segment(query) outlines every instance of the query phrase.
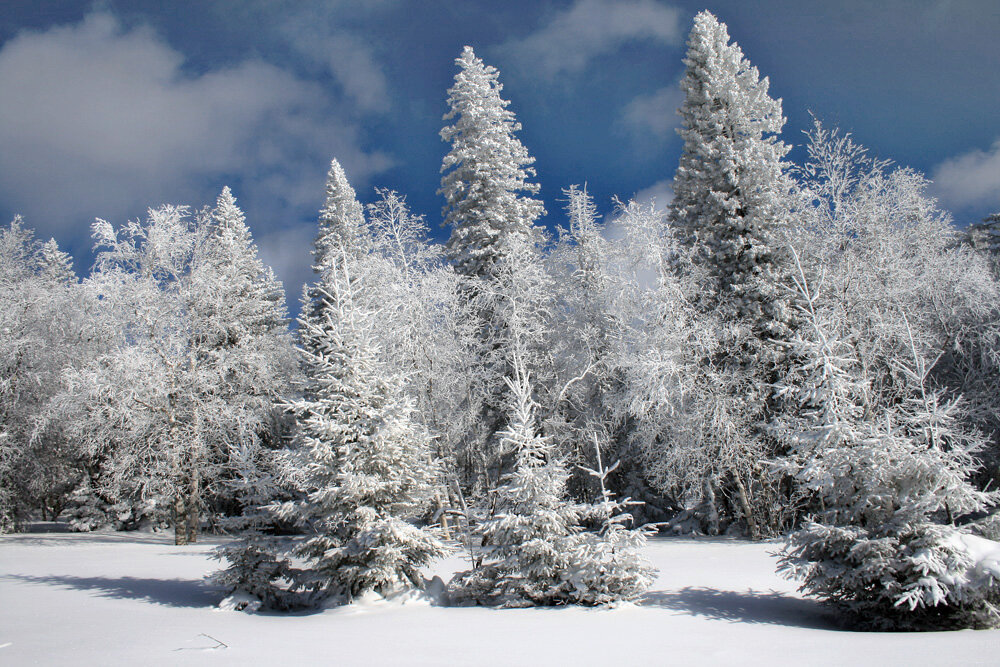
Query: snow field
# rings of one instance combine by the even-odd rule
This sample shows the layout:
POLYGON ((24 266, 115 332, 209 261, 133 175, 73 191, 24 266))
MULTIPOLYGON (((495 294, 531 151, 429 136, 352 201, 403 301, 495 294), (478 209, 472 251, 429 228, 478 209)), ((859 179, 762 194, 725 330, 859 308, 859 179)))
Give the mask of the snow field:
MULTIPOLYGON (((774 574, 776 543, 750 543, 720 539, 657 538, 651 541, 646 554, 661 571, 658 580, 639 603, 612 608, 487 609, 438 607, 418 595, 391 601, 368 598, 351 606, 298 615, 249 614, 217 610, 220 594, 204 583, 204 576, 219 567, 209 556, 217 541, 176 548, 165 534, 27 534, 0 537, 0 665, 215 665, 244 664, 427 665, 637 665, 641 664, 948 665, 997 664, 1000 630, 936 633, 858 633, 839 630, 820 604, 797 596, 793 585, 774 574)), ((458 555, 436 562, 428 573, 446 578, 468 564, 458 555)))

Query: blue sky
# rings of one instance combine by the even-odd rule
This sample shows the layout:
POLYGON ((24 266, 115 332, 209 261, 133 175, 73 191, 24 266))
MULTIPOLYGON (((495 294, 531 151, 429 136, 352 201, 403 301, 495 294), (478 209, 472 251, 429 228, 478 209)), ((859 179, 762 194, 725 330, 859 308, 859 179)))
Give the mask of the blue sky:
POLYGON ((827 123, 851 132, 876 155, 919 169, 937 180, 934 192, 960 225, 1000 209, 1000 20, 995 0, 769 1, 672 2, 653 0, 474 1, 442 0, 281 0, 107 0, 96 2, 5 0, 0 8, 0 215, 7 221, 17 212, 45 239, 52 235, 77 258, 78 270, 89 267, 89 225, 97 216, 118 224, 160 203, 210 204, 223 185, 232 185, 266 259, 284 280, 294 302, 300 282, 308 277, 308 252, 329 159, 338 157, 364 203, 372 200, 374 186, 397 189, 436 230, 440 221, 439 166, 447 147, 438 137, 456 59, 465 43, 500 70, 505 95, 524 127, 519 137, 535 157, 550 227, 562 222, 561 188, 585 181, 601 209, 609 212, 613 195, 665 198, 681 145, 675 133, 684 42, 694 14, 705 7, 716 13, 761 73, 770 77, 772 95, 783 98, 786 142, 799 145, 811 111, 827 123))

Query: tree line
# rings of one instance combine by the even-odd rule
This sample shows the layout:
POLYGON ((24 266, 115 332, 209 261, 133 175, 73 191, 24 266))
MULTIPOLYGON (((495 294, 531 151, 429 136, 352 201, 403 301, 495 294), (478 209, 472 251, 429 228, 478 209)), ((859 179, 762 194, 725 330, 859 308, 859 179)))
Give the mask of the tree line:
POLYGON ((815 121, 802 165, 788 162, 781 105, 717 18, 702 11, 689 35, 680 132, 684 145, 667 207, 625 201, 604 221, 584 186, 563 191, 566 222, 553 234, 537 223, 544 213, 532 164, 496 71, 465 47, 449 97, 440 193, 450 237, 442 247, 397 192, 377 190, 375 203, 362 207, 337 160, 331 164, 313 252, 314 281, 304 288, 297 328, 290 330, 282 285, 259 259, 243 214, 228 187, 203 211, 168 205, 117 228, 102 220, 92 226, 97 260, 82 281, 54 241, 39 243, 18 218, 0 233, 0 527, 8 531, 29 518, 67 518, 76 530, 172 525, 177 544, 193 542, 204 528, 238 536, 221 549, 220 581, 248 607, 287 607, 423 585, 420 568, 455 544, 468 551, 473 567, 450 582, 452 600, 490 604, 597 604, 636 597, 654 580, 640 552, 651 521, 662 530, 766 537, 789 534, 778 568, 867 628, 996 624, 996 575, 982 573, 965 545, 972 533, 996 538, 1000 530, 988 511, 998 500, 1000 339, 997 215, 961 234, 927 192, 923 175, 873 158, 849 136, 815 121))

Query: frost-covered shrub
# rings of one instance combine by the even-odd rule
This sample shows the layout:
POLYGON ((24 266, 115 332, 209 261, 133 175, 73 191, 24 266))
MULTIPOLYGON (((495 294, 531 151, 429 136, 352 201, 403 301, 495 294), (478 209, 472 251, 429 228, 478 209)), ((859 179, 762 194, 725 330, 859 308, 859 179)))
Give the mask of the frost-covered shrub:
POLYGON ((950 523, 952 518, 978 512, 997 502, 997 494, 977 491, 966 478, 975 465, 973 455, 983 443, 975 434, 963 429, 957 417, 960 404, 926 388, 929 365, 911 345, 912 363, 897 363, 909 396, 897 405, 881 406, 872 399, 872 384, 851 343, 841 333, 845 318, 821 306, 820 296, 809 283, 801 268, 794 286, 801 297, 804 326, 793 344, 798 370, 795 383, 779 388, 800 407, 795 417, 788 415, 777 430, 790 451, 779 466, 797 481, 800 502, 812 508, 811 520, 789 536, 779 562, 779 571, 802 582, 800 590, 836 605, 853 625, 869 629, 921 629, 991 625, 997 623, 998 571, 979 571, 964 542, 972 537, 950 523))
POLYGON ((287 539, 277 534, 283 526, 278 518, 275 505, 286 494, 279 480, 281 458, 279 452, 260 447, 246 446, 232 453, 232 460, 243 465, 235 465, 235 474, 227 485, 229 492, 243 507, 238 515, 223 518, 220 522, 221 529, 235 535, 235 539, 218 547, 215 557, 226 562, 228 566, 212 575, 211 582, 223 588, 227 596, 221 606, 239 610, 256 611, 260 609, 286 609, 297 605, 298 599, 291 590, 296 582, 298 573, 292 566, 290 558, 291 546, 287 539))
MULTIPOLYGON (((605 491, 597 508, 590 508, 566 499, 568 471, 549 440, 537 433, 530 385, 525 374, 518 372, 516 381, 508 381, 515 403, 510 424, 503 434, 504 447, 516 455, 516 466, 496 492, 496 512, 477 528, 482 542, 483 564, 473 570, 457 574, 450 584, 451 600, 505 606, 560 605, 571 604, 596 605, 631 599, 644 592, 652 580, 653 571, 639 553, 646 539, 644 532, 627 529, 625 524, 632 518, 620 512, 626 504, 613 501, 605 491), (591 514, 602 524, 598 532, 584 532, 580 523, 591 514)), ((602 489, 605 474, 601 471, 602 489)))

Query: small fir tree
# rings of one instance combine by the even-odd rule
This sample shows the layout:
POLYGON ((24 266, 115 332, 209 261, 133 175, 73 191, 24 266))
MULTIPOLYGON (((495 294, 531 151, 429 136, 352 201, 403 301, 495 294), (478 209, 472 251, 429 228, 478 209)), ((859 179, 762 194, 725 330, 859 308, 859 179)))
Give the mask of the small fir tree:
POLYGON ((801 270, 795 284, 801 298, 805 330, 794 340, 800 375, 796 383, 782 388, 800 402, 799 416, 786 418, 783 436, 792 453, 780 465, 795 476, 805 503, 812 508, 811 519, 789 537, 779 563, 779 572, 802 581, 800 590, 836 605, 854 625, 869 629, 936 629, 952 627, 994 625, 1000 620, 998 580, 978 571, 965 542, 971 537, 952 524, 954 518, 978 512, 997 502, 998 494, 977 491, 966 478, 975 465, 973 454, 983 443, 955 420, 959 404, 926 389, 928 366, 912 346, 914 362, 899 368, 908 381, 910 397, 898 405, 880 410, 872 402, 871 384, 857 360, 856 352, 840 333, 838 326, 845 318, 819 308, 820 300, 801 270))
POLYGON ((319 595, 349 600, 369 590, 385 595, 401 587, 423 587, 419 569, 447 550, 431 532, 418 528, 407 520, 420 514, 429 496, 433 473, 427 432, 413 419, 411 403, 403 396, 398 380, 381 364, 373 333, 378 312, 367 301, 347 250, 337 244, 326 256, 320 280, 309 292, 324 305, 299 321, 304 372, 303 398, 290 404, 300 426, 296 444, 300 481, 306 500, 286 507, 285 514, 307 524, 310 536, 297 551, 309 564, 299 584, 319 595))
POLYGON ((507 606, 566 604, 573 586, 568 574, 572 570, 569 538, 578 532, 583 508, 565 498, 565 489, 568 473, 550 441, 538 433, 530 384, 526 373, 518 373, 515 381, 508 381, 513 403, 508 427, 502 434, 504 448, 514 454, 516 462, 514 469, 495 492, 495 512, 477 528, 483 547, 484 564, 477 569, 456 575, 451 586, 457 598, 507 606))

